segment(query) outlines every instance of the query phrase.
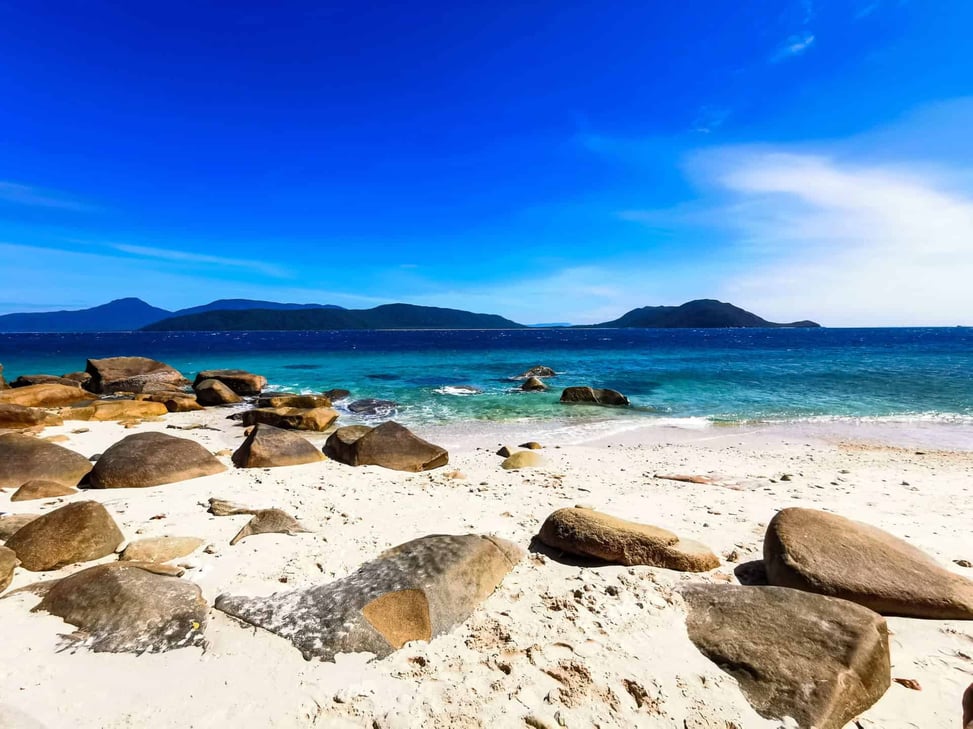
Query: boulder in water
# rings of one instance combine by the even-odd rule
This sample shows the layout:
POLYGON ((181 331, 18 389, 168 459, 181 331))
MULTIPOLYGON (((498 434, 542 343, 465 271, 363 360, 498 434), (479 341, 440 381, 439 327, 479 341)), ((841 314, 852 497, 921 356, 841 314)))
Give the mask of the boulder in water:
POLYGON ((203 447, 194 441, 157 432, 146 432, 130 435, 108 448, 96 462, 89 479, 94 488, 127 488, 156 486, 219 473, 226 470, 225 466, 203 447))
POLYGON ((526 391, 545 391, 549 388, 543 381, 536 377, 530 377, 521 386, 521 390, 526 391))
POLYGON ((180 372, 164 363, 144 357, 112 357, 108 358, 87 360, 86 371, 92 376, 87 388, 93 392, 101 394, 111 394, 120 392, 139 393, 178 390, 190 383, 180 372))
POLYGON ((364 398, 352 402, 347 405, 348 411, 363 417, 387 417, 393 415, 397 412, 398 404, 393 401, 370 398, 364 398))
POLYGON ((539 365, 530 368, 524 372, 512 378, 512 379, 523 380, 529 380, 532 378, 547 378, 556 376, 556 372, 551 368, 546 366, 539 365))
POLYGON ((6 542, 6 546, 14 551, 25 569, 32 571, 44 571, 56 569, 69 564, 97 559, 112 554, 123 540, 123 535, 105 507, 94 501, 82 501, 67 505, 34 519, 16 531, 6 542))
POLYGON ((204 540, 194 537, 163 536, 165 537, 147 538, 138 540, 130 543, 120 554, 119 559, 123 561, 129 561, 153 563, 164 563, 190 554, 204 544, 204 540))
POLYGON ((630 404, 628 398, 615 390, 599 388, 594 388, 586 387, 569 387, 563 390, 560 400, 563 403, 577 403, 613 406, 626 406, 630 404))
POLYGON ((322 393, 322 395, 328 398, 333 402, 335 401, 347 399, 351 394, 349 390, 340 388, 334 388, 322 393))

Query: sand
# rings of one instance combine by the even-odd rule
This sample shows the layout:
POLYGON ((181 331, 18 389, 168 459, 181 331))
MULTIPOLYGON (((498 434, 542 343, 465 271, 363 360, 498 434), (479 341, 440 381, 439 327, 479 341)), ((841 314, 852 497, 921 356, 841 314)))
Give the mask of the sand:
MULTIPOLYGON (((877 426, 865 434, 818 427, 673 429, 643 428, 608 435, 537 429, 525 422, 507 426, 447 426, 416 431, 450 449, 450 466, 422 475, 326 462, 288 468, 239 470, 156 488, 89 491, 58 499, 8 503, 12 490, 0 496, 0 512, 45 512, 71 501, 92 498, 105 504, 129 539, 167 535, 202 537, 211 546, 178 561, 211 603, 219 593, 259 594, 325 582, 345 575, 386 548, 429 533, 492 533, 527 546, 550 511, 576 503, 669 529, 710 546, 725 562, 711 574, 691 575, 646 567, 582 566, 533 550, 464 625, 429 643, 412 643, 380 662, 367 655, 343 655, 334 663, 306 662, 289 642, 211 610, 205 649, 186 648, 159 655, 96 654, 64 637, 74 630, 58 618, 30 611, 39 598, 24 592, 0 599, 0 726, 23 727, 464 727, 778 727, 754 714, 732 679, 699 654, 686 637, 684 609, 676 588, 695 581, 735 582, 737 566, 760 557, 764 527, 777 510, 790 505, 827 509, 880 527, 909 540, 956 573, 973 576, 953 560, 973 560, 969 512, 973 488, 973 453, 958 449, 954 432, 948 449, 936 449, 877 426), (283 508, 313 530, 313 534, 253 536, 232 547, 228 543, 248 517, 212 517, 205 508, 213 496, 255 506, 283 508), (496 448, 529 439, 542 441, 545 468, 503 472, 496 448), (718 484, 696 484, 657 479, 656 474, 710 475, 718 484)), ((894 683, 884 697, 857 720, 865 728, 958 726, 962 692, 973 679, 973 622, 890 618, 893 677, 918 680, 921 692, 894 683)), ((61 444, 90 456, 136 430, 205 424, 212 429, 165 430, 198 441, 228 463, 244 432, 217 409, 176 415, 128 430, 115 423, 67 423, 42 434, 68 436, 61 444)), ((18 570, 10 589, 77 571, 76 565, 50 574, 18 570)))

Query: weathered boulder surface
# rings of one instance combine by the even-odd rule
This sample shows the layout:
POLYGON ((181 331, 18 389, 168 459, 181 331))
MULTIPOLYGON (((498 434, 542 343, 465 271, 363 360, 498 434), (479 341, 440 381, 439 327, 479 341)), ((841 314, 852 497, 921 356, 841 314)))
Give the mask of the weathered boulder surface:
POLYGON ((615 406, 626 406, 630 404, 628 398, 615 390, 589 387, 568 387, 563 390, 560 400, 563 403, 582 403, 615 406))
POLYGON ((162 537, 141 539, 130 543, 120 554, 119 559, 123 561, 129 561, 153 563, 162 563, 188 555, 204 544, 204 540, 196 537, 187 537, 166 536, 162 537))
POLYGON ((225 466, 202 446, 193 441, 157 432, 145 432, 131 435, 114 444, 103 453, 94 466, 89 479, 91 485, 96 488, 124 488, 156 486, 219 473, 226 470, 225 466))
POLYGON ((549 388, 543 381, 536 377, 529 377, 521 386, 521 390, 526 391, 545 391, 549 388))
POLYGON ((32 571, 53 570, 68 564, 93 560, 112 554, 123 540, 123 535, 107 510, 99 503, 91 501, 82 501, 67 505, 34 519, 16 531, 6 542, 6 546, 14 551, 25 569, 32 571))
POLYGON ((37 374, 33 375, 22 375, 18 377, 8 385, 12 388, 18 388, 41 384, 60 384, 75 387, 81 386, 78 381, 68 378, 59 376, 44 374, 37 374))
POLYGON ((242 414, 242 421, 247 427, 261 423, 279 428, 305 430, 321 432, 327 430, 334 422, 338 418, 338 414, 334 409, 325 407, 313 408, 300 408, 284 407, 280 408, 259 408, 247 411, 242 414))
POLYGON ((556 372, 551 368, 546 366, 539 365, 530 368, 524 372, 512 378, 512 379, 525 380, 529 380, 533 378, 546 378, 556 376, 556 372))
POLYGON ((256 405, 260 408, 266 407, 275 408, 287 407, 290 408, 304 408, 309 409, 323 407, 331 407, 332 403, 331 399, 323 395, 310 395, 279 393, 269 395, 265 394, 258 399, 256 405))
POLYGON ((325 453, 335 460, 353 466, 376 465, 395 470, 418 472, 441 467, 448 463, 448 451, 420 438, 403 426, 393 421, 389 421, 369 429, 353 440, 359 431, 353 431, 349 428, 340 429, 330 436, 325 446, 325 453))
POLYGON ((204 381, 210 379, 217 380, 228 386, 235 394, 246 396, 258 395, 267 386, 267 381, 264 376, 237 369, 216 369, 199 372, 194 382, 194 387, 204 381))
POLYGON ((103 394, 111 394, 119 392, 139 393, 178 390, 190 383, 180 372, 164 363, 144 357, 112 357, 108 358, 87 360, 86 371, 92 376, 87 386, 92 392, 103 394))
POLYGON ((243 621, 270 631, 290 640, 307 659, 333 660, 336 654, 348 652, 371 652, 383 658, 412 640, 429 640, 448 631, 465 620, 481 602, 491 594, 524 554, 520 547, 495 537, 469 534, 458 536, 435 535, 414 540, 388 550, 347 577, 329 584, 262 597, 219 596, 216 608, 243 621))
POLYGON ((49 498, 70 495, 78 492, 75 488, 69 487, 57 482, 44 480, 32 480, 22 484, 19 488, 10 498, 11 501, 23 501, 49 498))
POLYGON ((40 426, 45 427, 63 424, 63 420, 58 416, 41 409, 9 403, 0 402, 0 430, 7 429, 22 429, 40 426))
POLYGON ((695 541, 681 539, 674 533, 661 528, 628 521, 590 509, 576 507, 559 509, 547 517, 538 535, 539 540, 550 547, 577 555, 592 557, 609 562, 626 565, 647 565, 682 571, 697 572, 709 571, 719 566, 719 558, 703 545, 695 541))
POLYGON ((194 386, 197 401, 204 406, 215 406, 240 403, 242 398, 227 385, 220 381, 215 379, 206 379, 197 382, 194 386))
POLYGON ((53 481, 68 486, 76 486, 92 468, 91 462, 79 453, 49 442, 17 433, 0 434, 0 488, 12 487, 16 488, 29 481, 36 480, 53 481))
POLYGON ((159 652, 201 644, 208 611, 208 606, 198 586, 185 580, 148 571, 133 563, 116 562, 87 568, 57 582, 34 610, 49 612, 78 627, 85 645, 95 652, 159 652))
POLYGON ((39 514, 6 514, 0 516, 0 540, 6 540, 24 526, 39 517, 39 514))
POLYGON ((183 391, 161 391, 153 393, 137 396, 137 399, 143 399, 149 401, 163 404, 169 413, 176 412, 190 412, 203 410, 203 406, 198 402, 195 393, 191 393, 183 391))
POLYGON ((6 589, 12 580, 15 569, 20 563, 15 552, 11 549, 4 546, 0 546, 0 592, 6 589))
POLYGON ((890 662, 887 624, 877 613, 847 601, 779 587, 754 587, 694 584, 682 590, 689 611, 687 625, 689 636, 700 652, 739 681, 741 689, 755 710, 767 719, 793 718, 801 729, 839 729, 881 698, 890 685, 890 662))
POLYGON ((94 399, 91 394, 76 383, 70 385, 54 383, 47 383, 9 389, 0 392, 0 404, 11 404, 29 407, 60 407, 94 399))
POLYGON ((159 417, 165 415, 169 412, 165 404, 148 400, 119 399, 115 400, 99 400, 85 404, 62 409, 60 413, 63 418, 67 420, 100 421, 115 421, 159 417))
POLYGON ((883 614, 936 619, 973 619, 973 582, 943 568, 922 551, 878 528, 833 514, 812 509, 788 508, 779 512, 769 523, 764 542, 764 559, 770 584, 813 592, 853 601, 883 614))
POLYGON ((505 470, 514 470, 526 468, 542 467, 546 461, 542 455, 532 450, 524 450, 510 453, 501 464, 501 468, 505 470))
POLYGON ((262 468, 305 464, 324 460, 324 455, 312 444, 304 438, 292 432, 264 424, 256 424, 244 442, 232 456, 232 462, 239 468, 262 468))

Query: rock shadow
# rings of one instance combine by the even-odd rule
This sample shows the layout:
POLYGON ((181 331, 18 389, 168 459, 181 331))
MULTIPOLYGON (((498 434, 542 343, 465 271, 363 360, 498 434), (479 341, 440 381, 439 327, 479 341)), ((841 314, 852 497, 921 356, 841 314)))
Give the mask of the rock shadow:
POLYGON ((755 560, 739 564, 734 570, 734 574, 741 585, 752 586, 765 586, 769 585, 768 578, 764 561, 762 560, 755 560))

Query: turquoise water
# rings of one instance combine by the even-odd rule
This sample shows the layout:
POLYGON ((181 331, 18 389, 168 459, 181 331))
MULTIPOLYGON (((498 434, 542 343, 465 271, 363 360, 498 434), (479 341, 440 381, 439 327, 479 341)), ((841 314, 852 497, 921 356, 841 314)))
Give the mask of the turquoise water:
POLYGON ((0 334, 0 359, 8 380, 27 373, 61 373, 83 369, 87 357, 135 354, 161 359, 192 377, 199 369, 236 366, 266 375, 273 388, 315 393, 338 386, 352 391, 352 398, 381 398, 398 402, 396 418, 404 423, 427 424, 467 420, 639 419, 648 423, 780 421, 829 418, 915 420, 973 423, 973 328, 947 329, 844 329, 407 331, 156 333, 42 335, 0 334), (560 389, 570 385, 609 387, 629 395, 633 407, 619 410, 559 404, 560 389), (548 393, 522 393, 510 378, 539 363, 557 370, 548 393))

